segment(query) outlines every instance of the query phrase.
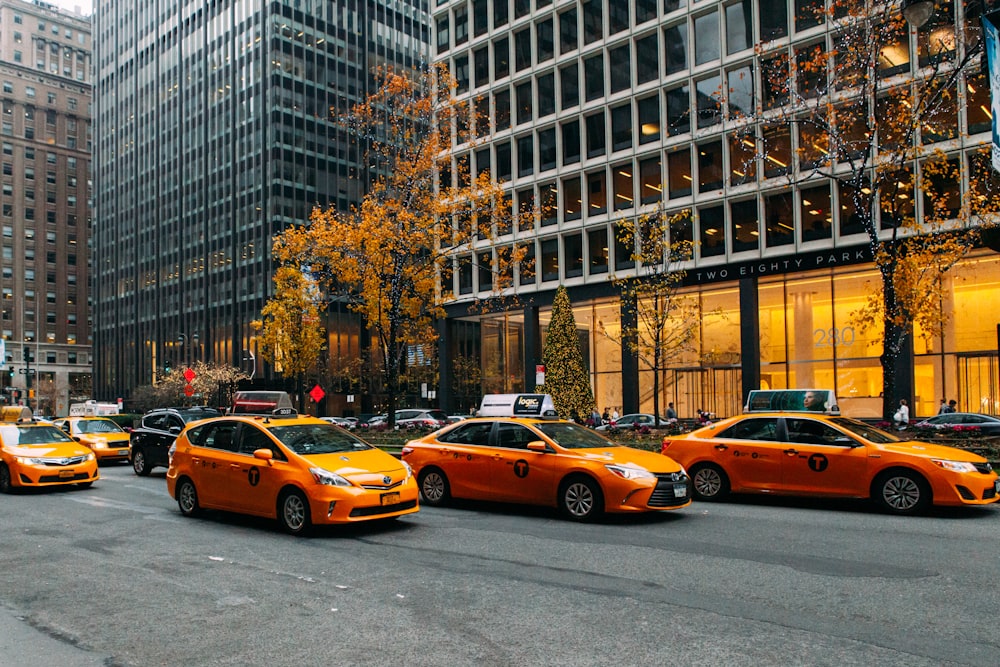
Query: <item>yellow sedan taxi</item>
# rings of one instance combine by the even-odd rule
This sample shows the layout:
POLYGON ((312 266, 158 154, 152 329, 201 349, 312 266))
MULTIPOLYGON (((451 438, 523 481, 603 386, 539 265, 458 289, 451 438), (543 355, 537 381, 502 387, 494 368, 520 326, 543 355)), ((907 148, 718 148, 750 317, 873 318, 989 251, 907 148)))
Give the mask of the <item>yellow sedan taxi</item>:
POLYGON ((304 534, 312 526, 394 518, 418 511, 418 490, 409 466, 338 427, 318 418, 297 415, 293 409, 279 408, 271 415, 235 415, 193 422, 176 439, 169 452, 167 488, 185 516, 195 516, 203 509, 215 509, 277 519, 284 530, 292 534, 304 534))
POLYGON ((68 433, 72 438, 93 451, 99 462, 128 460, 130 448, 130 438, 129 433, 125 431, 115 422, 105 417, 78 417, 73 416, 57 420, 53 423, 68 433))
POLYGON ((558 507, 570 520, 591 520, 605 512, 620 513, 674 510, 691 504, 690 482, 684 469, 675 462, 658 454, 618 445, 588 427, 555 418, 555 411, 541 410, 544 395, 499 395, 527 401, 538 408, 533 416, 514 416, 530 414, 532 410, 493 410, 491 415, 461 421, 404 445, 401 458, 413 467, 425 505, 440 506, 455 498, 558 507))
POLYGON ((11 493, 15 487, 37 487, 72 484, 82 488, 89 487, 99 476, 95 455, 87 448, 77 443, 61 430, 52 425, 35 422, 27 408, 4 408, 0 416, 0 493, 11 493))
POLYGON ((851 418, 830 414, 801 412, 756 412, 724 420, 684 435, 664 437, 661 451, 690 470, 696 500, 720 500, 732 493, 868 498, 885 511, 897 514, 917 514, 932 506, 986 505, 998 501, 1000 481, 987 459, 962 449, 905 439, 904 433, 892 434, 851 418))

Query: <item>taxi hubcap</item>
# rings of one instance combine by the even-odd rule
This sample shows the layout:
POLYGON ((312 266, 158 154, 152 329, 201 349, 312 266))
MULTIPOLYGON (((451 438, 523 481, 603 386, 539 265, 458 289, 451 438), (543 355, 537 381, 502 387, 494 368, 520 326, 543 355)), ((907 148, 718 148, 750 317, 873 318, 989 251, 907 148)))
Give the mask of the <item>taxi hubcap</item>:
POLYGON ((891 507, 898 510, 907 510, 912 508, 919 502, 920 496, 920 490, 915 482, 907 477, 896 477, 887 480, 883 490, 883 496, 887 504, 891 507))
POLYGON ((190 484, 185 483, 180 490, 180 500, 186 512, 187 511, 191 511, 195 505, 195 494, 194 487, 190 484))
POLYGON ((574 483, 567 488, 565 496, 565 501, 567 509, 573 516, 585 516, 592 511, 594 504, 594 497, 589 487, 582 483, 574 483))
POLYGON ((297 529, 303 525, 305 514, 305 509, 300 498, 295 495, 290 495, 285 501, 283 511, 286 523, 292 530, 297 529))
POLYGON ((699 494, 705 497, 711 497, 716 495, 720 491, 721 485, 721 481, 718 474, 709 468, 698 471, 693 480, 695 487, 699 494))
POLYGON ((428 474, 424 480, 422 492, 426 499, 432 502, 439 500, 443 497, 444 489, 443 480, 437 474, 428 474))

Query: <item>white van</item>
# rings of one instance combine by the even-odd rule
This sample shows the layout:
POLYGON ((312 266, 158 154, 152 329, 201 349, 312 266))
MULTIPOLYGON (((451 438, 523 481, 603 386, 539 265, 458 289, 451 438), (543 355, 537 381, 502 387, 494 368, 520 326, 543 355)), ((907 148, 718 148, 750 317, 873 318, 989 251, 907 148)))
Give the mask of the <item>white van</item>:
POLYGON ((829 389, 784 389, 780 390, 750 390, 744 409, 744 413, 785 411, 794 412, 817 412, 827 414, 839 415, 840 411, 834 391, 829 389))
POLYGON ((551 396, 547 394, 490 394, 483 397, 477 416, 482 417, 530 417, 546 419, 559 419, 551 396))

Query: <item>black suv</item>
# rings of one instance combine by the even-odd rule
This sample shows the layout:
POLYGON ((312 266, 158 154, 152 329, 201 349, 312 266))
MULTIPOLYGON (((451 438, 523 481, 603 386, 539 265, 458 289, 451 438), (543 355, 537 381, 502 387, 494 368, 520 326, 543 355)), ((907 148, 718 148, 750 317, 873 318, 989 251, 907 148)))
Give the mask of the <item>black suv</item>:
POLYGON ((167 408, 152 410, 142 416, 140 426, 132 431, 130 438, 131 449, 130 458, 133 469, 137 475, 146 476, 156 466, 168 467, 168 449, 188 422, 222 416, 221 411, 208 407, 182 407, 180 408, 167 408))

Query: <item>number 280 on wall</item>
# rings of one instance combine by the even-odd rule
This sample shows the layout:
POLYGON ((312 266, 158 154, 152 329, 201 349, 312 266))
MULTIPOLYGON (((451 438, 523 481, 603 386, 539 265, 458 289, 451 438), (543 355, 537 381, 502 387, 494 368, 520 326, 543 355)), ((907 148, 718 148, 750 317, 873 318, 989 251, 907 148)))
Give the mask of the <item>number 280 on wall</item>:
POLYGON ((855 341, 855 331, 853 327, 849 326, 843 328, 815 329, 813 333, 815 342, 814 347, 833 347, 834 345, 845 346, 851 346, 855 341))

